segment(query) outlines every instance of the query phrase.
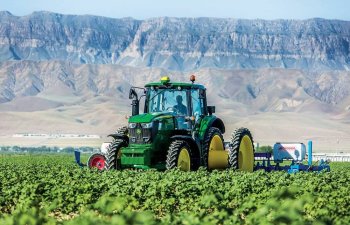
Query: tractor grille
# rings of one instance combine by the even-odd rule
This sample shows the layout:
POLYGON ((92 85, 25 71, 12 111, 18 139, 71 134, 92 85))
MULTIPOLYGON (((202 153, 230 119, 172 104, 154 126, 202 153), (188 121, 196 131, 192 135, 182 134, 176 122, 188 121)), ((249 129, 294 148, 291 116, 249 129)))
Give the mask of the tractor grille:
POLYGON ((152 129, 153 128, 142 128, 140 123, 139 125, 139 122, 135 128, 129 128, 129 137, 130 143, 139 144, 144 144, 151 143, 152 129))

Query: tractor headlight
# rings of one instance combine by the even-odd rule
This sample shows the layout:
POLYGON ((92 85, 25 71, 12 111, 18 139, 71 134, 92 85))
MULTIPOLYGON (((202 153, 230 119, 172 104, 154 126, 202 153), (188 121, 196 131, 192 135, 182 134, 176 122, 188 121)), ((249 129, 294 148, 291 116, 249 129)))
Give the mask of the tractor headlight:
POLYGON ((153 124, 152 122, 150 123, 142 123, 141 126, 143 128, 147 128, 145 129, 149 128, 152 128, 153 124))
POLYGON ((135 128, 136 128, 137 124, 135 123, 129 123, 128 127, 132 129, 135 128))

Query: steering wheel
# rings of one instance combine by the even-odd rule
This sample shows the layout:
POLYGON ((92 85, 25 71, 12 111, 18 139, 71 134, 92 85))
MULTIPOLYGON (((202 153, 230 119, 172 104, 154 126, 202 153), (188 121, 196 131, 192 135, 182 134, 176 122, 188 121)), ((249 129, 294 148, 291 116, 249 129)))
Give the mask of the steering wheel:
POLYGON ((174 107, 170 106, 171 107, 167 107, 166 110, 167 111, 177 112, 176 111, 174 107))

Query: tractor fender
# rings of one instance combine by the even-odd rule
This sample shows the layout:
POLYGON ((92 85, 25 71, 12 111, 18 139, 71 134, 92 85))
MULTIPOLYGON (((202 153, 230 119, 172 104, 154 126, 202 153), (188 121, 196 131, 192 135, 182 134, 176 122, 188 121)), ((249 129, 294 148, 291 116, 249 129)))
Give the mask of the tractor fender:
MULTIPOLYGON (((201 156, 200 153, 200 148, 199 143, 196 142, 191 136, 183 135, 175 135, 169 138, 172 140, 174 140, 174 139, 178 140, 182 140, 186 141, 189 145, 192 151, 193 156, 199 161, 201 156)), ((197 166, 196 164, 197 169, 199 166, 199 162, 197 166)))
POLYGON ((129 143, 129 139, 127 135, 120 134, 116 133, 112 134, 110 134, 106 137, 112 137, 114 139, 122 139, 126 141, 128 143, 129 143))
POLYGON ((209 116, 206 116, 201 120, 199 130, 199 139, 202 141, 204 141, 204 139, 207 133, 211 127, 215 127, 219 129, 223 135, 225 132, 225 126, 222 120, 213 115, 209 116))
POLYGON ((223 135, 225 132, 225 126, 223 122, 220 118, 215 117, 215 118, 212 119, 209 123, 209 124, 208 128, 213 127, 215 127, 219 129, 222 133, 223 135))

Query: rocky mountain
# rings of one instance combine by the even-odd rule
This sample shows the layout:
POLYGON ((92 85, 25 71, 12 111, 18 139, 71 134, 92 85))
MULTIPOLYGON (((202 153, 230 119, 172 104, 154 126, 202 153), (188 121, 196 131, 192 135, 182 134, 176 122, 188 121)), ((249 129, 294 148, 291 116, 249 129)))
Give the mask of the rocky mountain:
POLYGON ((64 15, 47 12, 36 12, 27 16, 17 17, 8 12, 0 12, 0 60, 32 60, 36 61, 57 60, 67 61, 77 64, 115 64, 133 66, 158 67, 171 70, 188 71, 203 68, 241 69, 272 68, 287 68, 318 71, 327 70, 348 70, 350 66, 350 22, 344 21, 319 19, 299 20, 250 20, 207 18, 156 18, 144 20, 137 20, 129 18, 115 19, 93 16, 84 16, 64 15))
MULTIPOLYGON (((350 98, 350 72, 346 71, 307 72, 300 70, 270 69, 248 70, 230 70, 203 69, 191 72, 199 76, 199 81, 207 86, 212 98, 217 102, 223 101, 241 103, 255 112, 274 111, 272 112, 295 111, 299 110, 311 102, 330 106, 328 112, 347 110, 346 108, 341 108, 343 102, 350 98)), ((142 86, 146 83, 159 80, 162 75, 169 75, 176 80, 187 82, 189 72, 170 72, 166 70, 157 68, 139 68, 116 65, 90 64, 73 64, 61 61, 38 62, 30 61, 7 61, 0 63, 0 103, 10 102, 20 98, 34 96, 42 96, 57 91, 59 96, 63 97, 67 95, 77 98, 90 98, 98 96, 107 96, 115 98, 127 99, 129 88, 133 86, 142 86)), ((64 98, 58 99, 58 103, 65 102, 64 98)))

